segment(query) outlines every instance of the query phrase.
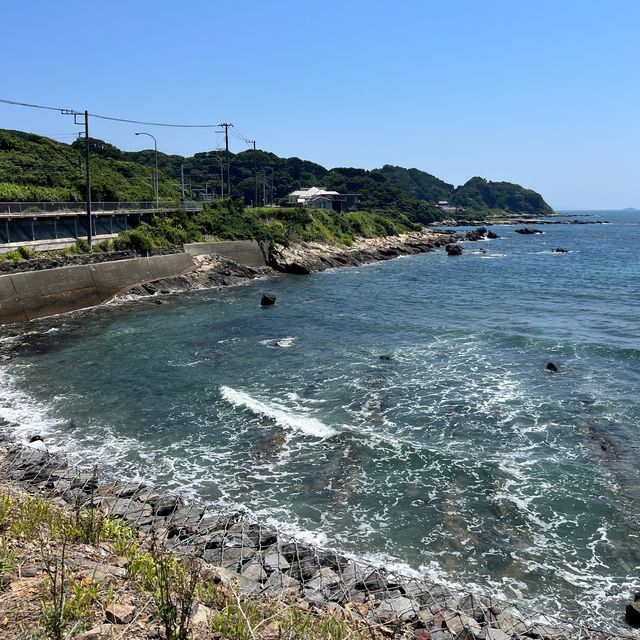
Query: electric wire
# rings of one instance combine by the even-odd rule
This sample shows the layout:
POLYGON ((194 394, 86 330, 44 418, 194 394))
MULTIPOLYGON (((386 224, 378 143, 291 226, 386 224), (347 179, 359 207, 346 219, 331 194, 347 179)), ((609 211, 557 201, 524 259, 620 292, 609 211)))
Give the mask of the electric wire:
MULTIPOLYGON (((214 128, 219 125, 214 124, 189 124, 165 123, 142 121, 103 115, 92 113, 88 113, 90 117, 111 121, 152 126, 182 128, 214 128)), ((63 112, 67 112, 74 115, 84 115, 84 112, 71 109, 55 107, 9 100, 5 99, 0 99, 0 103, 18 106, 63 112)))

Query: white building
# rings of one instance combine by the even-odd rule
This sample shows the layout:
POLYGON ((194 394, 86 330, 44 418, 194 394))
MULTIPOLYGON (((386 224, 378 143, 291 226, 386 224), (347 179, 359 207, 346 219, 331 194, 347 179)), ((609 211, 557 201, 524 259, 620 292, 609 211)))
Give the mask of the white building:
POLYGON ((317 187, 313 187, 305 189, 297 190, 288 195, 288 205, 309 208, 315 208, 342 211, 356 211, 359 203, 359 194, 341 194, 336 191, 332 191, 317 187))

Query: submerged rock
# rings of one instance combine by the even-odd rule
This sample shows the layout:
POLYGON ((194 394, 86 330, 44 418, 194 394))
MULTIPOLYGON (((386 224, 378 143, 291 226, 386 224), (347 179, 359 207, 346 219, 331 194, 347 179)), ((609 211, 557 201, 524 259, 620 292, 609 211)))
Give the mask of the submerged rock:
POLYGON ((558 372, 558 368, 556 364, 552 362, 549 362, 546 366, 546 370, 547 370, 553 373, 558 372))
POLYGON ((263 293, 261 299, 260 305, 263 306, 271 306, 275 305, 276 301, 276 297, 275 294, 271 293, 263 293))
POLYGON ((565 248, 559 247, 552 250, 555 253, 569 253, 569 250, 565 248))

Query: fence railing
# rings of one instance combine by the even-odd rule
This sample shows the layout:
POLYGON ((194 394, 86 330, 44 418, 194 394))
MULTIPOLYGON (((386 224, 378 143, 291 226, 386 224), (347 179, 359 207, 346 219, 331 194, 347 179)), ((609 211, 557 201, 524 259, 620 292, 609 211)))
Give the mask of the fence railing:
MULTIPOLYGON (((92 213, 97 214, 136 212, 147 212, 177 210, 197 210, 202 209, 204 203, 196 201, 183 201, 174 200, 170 201, 141 201, 91 202, 92 213)), ((0 202, 0 214, 35 216, 46 214, 80 214, 86 211, 86 202, 0 202)))

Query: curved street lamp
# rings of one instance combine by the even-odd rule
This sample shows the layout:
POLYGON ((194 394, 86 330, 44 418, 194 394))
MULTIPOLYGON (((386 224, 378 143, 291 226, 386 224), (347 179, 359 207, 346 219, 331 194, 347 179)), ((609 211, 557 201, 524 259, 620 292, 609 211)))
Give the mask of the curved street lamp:
POLYGON ((135 136, 144 135, 151 137, 154 141, 155 155, 155 191, 156 209, 159 209, 159 188, 158 161, 157 142, 155 136, 149 133, 145 132, 135 132, 135 136))

